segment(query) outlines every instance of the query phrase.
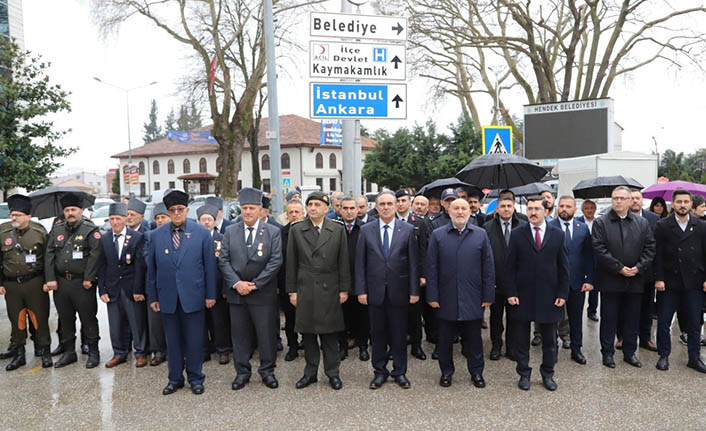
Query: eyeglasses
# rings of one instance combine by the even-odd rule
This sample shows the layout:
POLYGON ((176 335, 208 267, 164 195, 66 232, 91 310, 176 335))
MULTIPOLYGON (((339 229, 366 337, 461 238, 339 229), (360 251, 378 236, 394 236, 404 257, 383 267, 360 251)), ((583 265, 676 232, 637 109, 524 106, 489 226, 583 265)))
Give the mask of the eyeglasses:
POLYGON ((629 197, 612 197, 612 200, 615 201, 626 201, 632 199, 629 197))
POLYGON ((186 211, 188 209, 185 207, 173 207, 168 209, 169 213, 182 213, 186 211))

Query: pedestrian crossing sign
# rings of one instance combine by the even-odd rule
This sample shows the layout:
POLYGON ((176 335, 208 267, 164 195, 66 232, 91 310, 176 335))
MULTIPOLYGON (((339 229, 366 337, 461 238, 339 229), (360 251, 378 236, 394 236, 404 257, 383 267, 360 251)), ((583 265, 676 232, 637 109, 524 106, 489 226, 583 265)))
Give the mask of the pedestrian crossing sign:
POLYGON ((513 154, 512 130, 510 126, 483 126, 483 154, 513 154))

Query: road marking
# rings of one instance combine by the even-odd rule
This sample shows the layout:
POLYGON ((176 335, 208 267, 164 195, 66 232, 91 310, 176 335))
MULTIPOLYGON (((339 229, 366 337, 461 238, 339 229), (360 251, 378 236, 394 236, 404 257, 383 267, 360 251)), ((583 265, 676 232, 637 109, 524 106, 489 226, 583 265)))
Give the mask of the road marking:
POLYGON ((40 370, 42 367, 43 366, 39 365, 34 368, 23 373, 23 376, 25 376, 33 374, 40 370))

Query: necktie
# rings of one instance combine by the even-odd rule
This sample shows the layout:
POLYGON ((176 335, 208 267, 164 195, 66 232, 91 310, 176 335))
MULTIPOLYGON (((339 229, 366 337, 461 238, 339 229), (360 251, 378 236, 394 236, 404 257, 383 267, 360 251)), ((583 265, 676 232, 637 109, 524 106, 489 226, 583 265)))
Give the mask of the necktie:
POLYGON ((386 258, 388 256, 389 252, 389 239, 388 230, 390 226, 388 225, 384 225, 383 228, 384 228, 383 243, 383 252, 386 258))
POLYGON ((181 238, 180 233, 182 229, 178 227, 173 230, 172 238, 174 250, 178 250, 180 245, 180 242, 181 238))
POLYGON ((246 243, 247 247, 251 247, 253 243, 253 227, 248 227, 248 235, 246 241, 246 243))
POLYGON ((352 229, 352 224, 348 223, 347 226, 347 230, 349 234, 351 233, 352 229))
POLYGON ((320 234, 320 230, 319 226, 315 226, 316 232, 318 236, 320 234))
POLYGON ((570 242, 572 238, 571 236, 571 232, 569 227, 569 223, 567 222, 564 223, 565 229, 565 243, 568 245, 570 242))
POLYGON ((540 228, 538 227, 534 227, 535 231, 535 243, 536 247, 538 250, 541 249, 542 242, 540 234, 540 228))
POLYGON ((510 235, 509 222, 504 222, 504 238, 506 245, 509 245, 510 237, 510 235))
POLYGON ((122 234, 115 234, 114 237, 114 244, 116 253, 118 257, 119 260, 120 258, 120 246, 119 241, 122 234))

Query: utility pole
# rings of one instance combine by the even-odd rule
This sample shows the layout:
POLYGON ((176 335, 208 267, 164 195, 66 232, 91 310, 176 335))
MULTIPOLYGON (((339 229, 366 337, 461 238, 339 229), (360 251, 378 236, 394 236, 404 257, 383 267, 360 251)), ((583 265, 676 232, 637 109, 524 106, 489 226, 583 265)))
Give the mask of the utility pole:
POLYGON ((281 214, 282 210, 282 198, 283 200, 281 175, 280 142, 278 108, 276 58, 275 54, 274 35, 273 9, 272 0, 265 0, 264 4, 265 36, 265 40, 267 71, 268 105, 268 130, 266 133, 269 144, 270 156, 271 190, 271 196, 272 210, 275 216, 281 214))
MULTIPOLYGON (((355 196, 361 193, 362 189, 361 184, 362 150, 360 132, 360 120, 342 119, 342 170, 343 174, 342 189, 343 193, 355 196)), ((341 0, 341 12, 346 13, 353 13, 352 4, 347 0, 341 0)), ((361 3, 356 5, 364 4, 365 0, 361 3)), ((356 13, 360 12, 357 9, 356 13)))

